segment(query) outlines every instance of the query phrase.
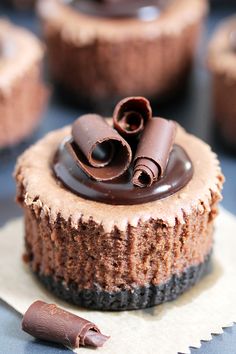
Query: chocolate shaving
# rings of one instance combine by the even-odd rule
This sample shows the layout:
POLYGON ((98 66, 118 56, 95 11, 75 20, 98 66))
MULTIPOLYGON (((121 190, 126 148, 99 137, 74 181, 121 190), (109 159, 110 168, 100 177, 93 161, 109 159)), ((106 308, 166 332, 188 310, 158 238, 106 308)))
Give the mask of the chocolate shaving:
POLYGON ((116 105, 113 116, 113 124, 115 129, 125 138, 132 137, 139 135, 144 129, 145 124, 152 118, 152 110, 149 101, 143 97, 130 97, 122 100, 116 105))
POLYGON ((62 344, 65 346, 73 349, 79 347, 80 345, 84 346, 101 347, 110 338, 102 334, 95 324, 92 323, 69 312, 65 311, 53 304, 48 304, 42 301, 36 301, 29 307, 24 316, 22 322, 22 328, 24 331, 37 338, 62 344))
POLYGON ((134 161, 134 170, 133 177, 132 181, 134 185, 141 188, 150 186, 159 178, 164 174, 169 159, 169 155, 172 148, 175 136, 176 130, 176 126, 174 122, 166 120, 162 118, 154 118, 149 120, 141 137, 137 150, 134 161))
POLYGON ((75 161, 88 176, 98 181, 107 181, 112 180, 122 175, 128 168, 132 159, 132 152, 128 143, 111 127, 107 123, 101 116, 94 114, 88 114, 83 116, 82 116, 75 121, 72 127, 72 133, 73 141, 68 142, 66 145, 69 152, 75 161))

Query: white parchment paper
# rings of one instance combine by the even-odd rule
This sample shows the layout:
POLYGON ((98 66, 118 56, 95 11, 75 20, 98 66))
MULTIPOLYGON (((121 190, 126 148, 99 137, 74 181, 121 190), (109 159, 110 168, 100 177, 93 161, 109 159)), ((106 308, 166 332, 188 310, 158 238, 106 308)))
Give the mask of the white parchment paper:
MULTIPOLYGON (((72 306, 56 298, 43 288, 30 272, 22 260, 23 246, 23 223, 22 219, 13 220, 0 230, 0 297, 19 312, 23 314, 33 301, 39 299, 49 302, 53 302, 70 311, 96 323, 103 333, 112 337, 104 344, 104 347, 95 351, 107 354, 122 354, 126 353, 139 354, 151 354, 155 353, 162 354, 190 353, 189 346, 200 347, 200 340, 211 340, 211 333, 223 333, 222 327, 231 326, 236 319, 236 218, 222 209, 216 222, 215 241, 213 264, 213 272, 207 276, 197 285, 173 302, 149 309, 123 312, 102 312, 87 310, 72 306)), ((91 349, 81 348, 77 351, 82 354, 89 353, 91 349)))

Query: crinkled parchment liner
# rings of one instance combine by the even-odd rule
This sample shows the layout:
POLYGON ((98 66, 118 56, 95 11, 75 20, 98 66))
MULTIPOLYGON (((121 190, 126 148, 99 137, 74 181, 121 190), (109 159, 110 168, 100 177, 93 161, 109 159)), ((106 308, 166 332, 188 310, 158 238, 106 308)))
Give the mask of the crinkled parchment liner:
MULTIPOLYGON (((235 231, 236 227, 236 218, 222 209, 216 222, 215 243, 213 263, 213 272, 205 277, 201 282, 175 301, 149 309, 126 312, 100 312, 77 308, 59 300, 46 291, 31 274, 26 265, 22 263, 23 241, 23 226, 22 219, 15 220, 7 224, 0 232, 0 297, 22 314, 34 300, 39 299, 49 302, 54 302, 67 309, 96 323, 103 333, 111 336, 110 340, 98 351, 105 354, 119 354, 123 353, 146 354, 160 353, 164 354, 185 353, 190 353, 189 346, 200 347, 200 340, 211 340, 211 333, 223 333, 222 327, 231 326, 236 319, 236 305, 235 301, 236 295, 236 259, 235 255, 236 243, 235 231)), ((79 348, 79 354, 88 353, 89 349, 79 348)))

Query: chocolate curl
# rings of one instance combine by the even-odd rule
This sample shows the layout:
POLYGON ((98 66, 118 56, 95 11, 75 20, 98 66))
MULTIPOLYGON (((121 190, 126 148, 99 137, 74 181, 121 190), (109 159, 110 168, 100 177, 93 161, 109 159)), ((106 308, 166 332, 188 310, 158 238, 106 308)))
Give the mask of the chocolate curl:
POLYGON ((95 324, 88 321, 73 314, 63 310, 54 304, 48 304, 42 301, 36 301, 29 307, 24 316, 22 322, 22 328, 23 330, 36 338, 62 344, 65 346, 73 349, 79 347, 80 345, 85 346, 101 347, 110 338, 102 334, 95 324))
POLYGON ((154 182, 164 174, 169 159, 169 155, 172 148, 176 132, 176 125, 173 121, 169 121, 165 119, 161 118, 154 118, 149 120, 147 124, 138 146, 134 161, 134 170, 133 177, 132 181, 134 185, 142 188, 151 186, 154 182))
POLYGON ((75 121, 72 127, 72 135, 74 142, 68 142, 66 146, 70 154, 71 154, 75 161, 88 176, 98 181, 105 181, 112 180, 122 175, 128 168, 132 159, 132 152, 128 143, 111 127, 107 123, 101 116, 93 114, 88 114, 81 117, 75 121))
POLYGON ((116 105, 113 116, 113 121, 114 127, 122 136, 126 138, 131 137, 135 137, 143 131, 145 125, 152 117, 152 110, 149 102, 146 98, 142 97, 130 97, 122 100, 116 105))

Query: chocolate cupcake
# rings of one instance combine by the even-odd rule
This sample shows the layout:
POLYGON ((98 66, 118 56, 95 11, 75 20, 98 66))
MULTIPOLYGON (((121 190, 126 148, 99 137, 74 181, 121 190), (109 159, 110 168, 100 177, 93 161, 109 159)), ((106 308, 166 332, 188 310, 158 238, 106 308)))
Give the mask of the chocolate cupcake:
POLYGON ((43 50, 40 42, 35 36, 26 30, 15 26, 4 20, 0 20, 0 25, 0 148, 13 145, 21 141, 33 132, 39 123, 40 116, 47 99, 48 93, 41 80, 41 66, 43 55, 43 50))
POLYGON ((69 1, 55 0, 41 0, 38 7, 48 51, 49 65, 52 77, 62 88, 82 104, 100 106, 104 105, 130 95, 143 95, 152 99, 159 99, 169 93, 175 91, 177 87, 183 87, 183 82, 191 66, 196 44, 203 18, 207 10, 207 0, 132 0, 128 1, 96 0, 73 0, 69 1))
POLYGON ((212 74, 213 84, 213 94, 214 114, 218 130, 225 143, 236 151, 236 16, 232 16, 222 23, 214 34, 209 46, 208 63, 209 68, 212 74))
POLYGON ((148 101, 139 97, 124 100, 115 108, 113 121, 115 129, 111 128, 102 117, 95 115, 86 115, 79 118, 73 125, 50 133, 29 149, 19 158, 15 172, 17 184, 17 199, 24 209, 25 217, 25 235, 26 255, 31 269, 45 285, 49 289, 60 297, 77 305, 102 310, 120 310, 144 308, 174 299, 194 284, 208 271, 213 245, 213 228, 221 193, 223 179, 217 158, 208 145, 187 132, 178 125, 161 118, 153 118, 148 101))

